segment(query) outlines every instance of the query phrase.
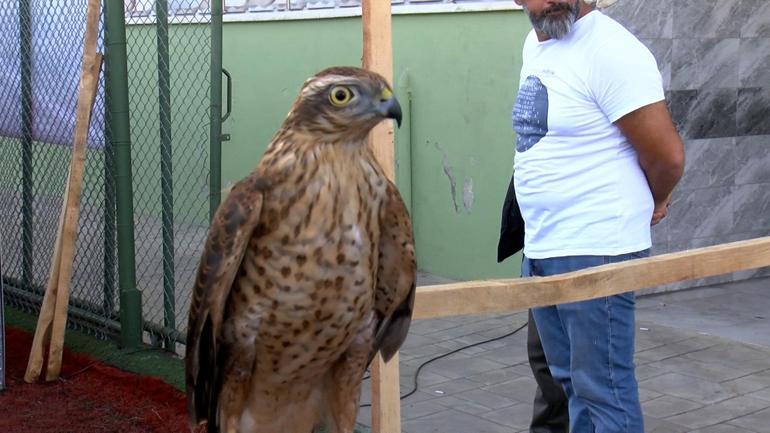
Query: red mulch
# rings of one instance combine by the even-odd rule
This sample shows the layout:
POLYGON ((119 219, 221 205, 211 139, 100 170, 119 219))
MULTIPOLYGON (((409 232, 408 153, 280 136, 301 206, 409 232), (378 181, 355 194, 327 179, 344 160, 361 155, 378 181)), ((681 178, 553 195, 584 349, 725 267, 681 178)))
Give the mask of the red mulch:
POLYGON ((161 380, 126 372, 98 362, 86 356, 64 351, 61 380, 52 383, 28 384, 23 380, 32 339, 30 334, 10 327, 6 332, 7 359, 6 364, 6 390, 0 393, 0 432, 9 433, 177 433, 190 431, 186 416, 186 403, 184 394, 161 380))

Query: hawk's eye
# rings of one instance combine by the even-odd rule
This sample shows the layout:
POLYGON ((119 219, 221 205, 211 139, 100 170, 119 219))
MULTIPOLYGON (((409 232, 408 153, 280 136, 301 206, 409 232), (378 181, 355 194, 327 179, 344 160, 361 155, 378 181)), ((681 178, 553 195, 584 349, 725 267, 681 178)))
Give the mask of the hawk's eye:
POLYGON ((332 104, 338 107, 343 107, 350 103, 352 99, 353 95, 350 89, 346 87, 342 86, 336 86, 331 89, 329 98, 332 104))

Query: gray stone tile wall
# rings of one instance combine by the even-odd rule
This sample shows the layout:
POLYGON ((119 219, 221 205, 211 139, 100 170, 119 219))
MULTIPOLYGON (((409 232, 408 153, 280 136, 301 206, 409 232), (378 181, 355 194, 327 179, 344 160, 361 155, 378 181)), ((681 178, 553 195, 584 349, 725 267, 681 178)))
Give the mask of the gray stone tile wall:
MULTIPOLYGON (((619 0, 602 11, 624 25, 642 41, 656 57, 663 79, 668 104, 676 125, 685 142, 687 162, 684 177, 675 192, 669 217, 653 229, 654 253, 664 253, 770 235, 770 0, 619 0)), ((649 291, 661 291, 770 275, 770 267, 653 289, 649 291)))

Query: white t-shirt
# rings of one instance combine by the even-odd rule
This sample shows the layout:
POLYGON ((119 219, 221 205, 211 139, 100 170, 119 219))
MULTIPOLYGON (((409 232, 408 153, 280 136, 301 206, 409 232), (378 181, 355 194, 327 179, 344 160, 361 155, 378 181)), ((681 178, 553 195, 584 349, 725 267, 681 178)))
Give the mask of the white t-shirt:
POLYGON ((567 37, 539 42, 534 32, 530 32, 524 44, 519 93, 513 111, 513 122, 517 137, 514 176, 516 194, 525 224, 525 255, 531 259, 576 255, 617 255, 646 249, 651 246, 650 223, 654 204, 650 190, 634 149, 613 122, 639 108, 664 99, 662 81, 655 59, 646 47, 617 22, 598 11, 593 11, 578 20, 567 37))

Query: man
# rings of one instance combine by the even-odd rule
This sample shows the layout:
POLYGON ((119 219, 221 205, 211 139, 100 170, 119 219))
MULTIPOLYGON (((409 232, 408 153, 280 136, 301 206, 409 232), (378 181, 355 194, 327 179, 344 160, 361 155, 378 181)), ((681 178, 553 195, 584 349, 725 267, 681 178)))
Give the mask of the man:
MULTIPOLYGON (((520 87, 512 117, 517 140, 512 188, 524 222, 524 245, 523 276, 546 276, 646 256, 651 245, 650 227, 666 216, 671 193, 683 172, 684 150, 665 103, 660 75, 654 57, 631 33, 583 0, 515 0, 526 11, 534 28, 524 43, 520 87)), ((528 344, 532 367, 540 384, 531 432, 567 432, 560 394, 548 385, 548 371, 562 386, 568 398, 570 432, 575 433, 643 433, 643 422, 634 370, 635 305, 633 292, 599 299, 532 309, 534 332, 528 344), (545 370, 539 352, 538 335, 549 367, 545 370)))

